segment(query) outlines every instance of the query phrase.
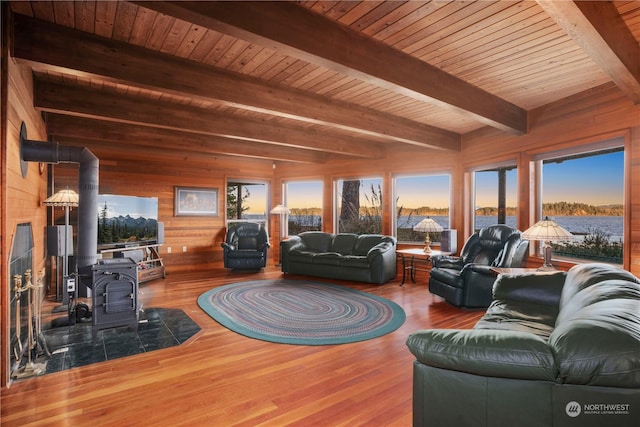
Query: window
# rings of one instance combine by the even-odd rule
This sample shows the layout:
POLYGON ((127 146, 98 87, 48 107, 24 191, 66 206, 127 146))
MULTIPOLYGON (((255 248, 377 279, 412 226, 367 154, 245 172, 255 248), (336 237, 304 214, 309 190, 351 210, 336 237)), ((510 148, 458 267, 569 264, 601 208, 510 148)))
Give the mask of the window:
MULTIPOLYGON (((451 178, 449 174, 429 175, 396 177, 394 181, 395 210, 396 214, 395 223, 395 235, 399 242, 422 243, 425 239, 425 234, 413 231, 414 226, 426 217, 430 217, 445 229, 450 229, 450 222, 451 178)), ((434 241, 440 241, 439 236, 434 233, 429 237, 434 241)))
POLYGON ((305 231, 322 231, 323 182, 319 181, 299 181, 285 183, 285 194, 286 206, 290 209, 290 213, 288 217, 288 230, 287 235, 296 235, 305 231))
POLYGON ((505 224, 513 227, 517 227, 517 169, 515 165, 506 164, 490 168, 474 171, 474 205, 473 218, 474 230, 478 230, 487 226, 497 224, 505 224))
POLYGON ((243 181, 239 180, 229 180, 227 183, 226 206, 226 214, 227 222, 242 220, 247 221, 254 221, 262 223, 266 225, 267 197, 267 185, 264 183, 243 181))
POLYGON ((563 153, 556 153, 540 160, 541 168, 539 183, 541 190, 540 205, 538 209, 540 218, 547 216, 574 235, 574 240, 569 242, 552 242, 553 256, 623 264, 624 186, 624 151, 621 140, 603 143, 607 148, 590 151, 563 153))
POLYGON ((336 183, 336 194, 337 200, 335 204, 337 210, 336 214, 339 233, 375 234, 382 233, 382 178, 368 178, 370 179, 338 180, 336 183))

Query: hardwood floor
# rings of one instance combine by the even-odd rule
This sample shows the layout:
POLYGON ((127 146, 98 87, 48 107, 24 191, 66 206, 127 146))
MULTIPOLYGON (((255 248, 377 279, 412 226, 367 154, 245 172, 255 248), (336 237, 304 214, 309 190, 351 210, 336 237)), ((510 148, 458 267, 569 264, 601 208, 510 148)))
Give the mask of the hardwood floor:
POLYGON ((366 291, 393 300, 404 308, 408 319, 403 326, 386 336, 363 342, 332 346, 299 346, 270 343, 243 337, 224 328, 198 308, 196 299, 203 292, 216 286, 242 280, 281 277, 280 271, 272 266, 259 273, 235 273, 221 269, 182 275, 170 275, 166 278, 141 285, 144 307, 181 308, 203 329, 184 345, 63 371, 16 382, 3 389, 1 402, 2 426, 114 426, 152 425, 271 426, 295 425, 302 426, 410 426, 412 422, 412 356, 405 344, 406 336, 415 330, 427 328, 470 328, 484 312, 458 310, 428 293, 424 273, 418 277, 418 284, 408 283, 401 287, 399 278, 382 286, 317 279, 366 291))

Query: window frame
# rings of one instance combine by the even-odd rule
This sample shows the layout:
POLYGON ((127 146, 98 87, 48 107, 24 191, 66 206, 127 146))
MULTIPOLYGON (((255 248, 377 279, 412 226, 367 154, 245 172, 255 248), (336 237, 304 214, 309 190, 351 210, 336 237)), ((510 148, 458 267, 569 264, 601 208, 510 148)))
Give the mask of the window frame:
MULTIPOLYGON (((283 181, 282 186, 282 194, 283 204, 291 209, 289 205, 289 190, 288 185, 295 183, 320 183, 320 206, 321 212, 320 216, 321 218, 321 223, 320 232, 323 228, 324 216, 324 180, 320 179, 311 179, 289 180, 283 181)), ((286 222, 284 231, 285 235, 289 235, 289 228, 290 214, 289 218, 286 222)))
MULTIPOLYGON (((543 162, 564 157, 598 155, 611 150, 621 151, 623 155, 623 190, 623 219, 623 243, 622 264, 623 268, 628 268, 630 257, 628 222, 629 211, 628 184, 628 138, 623 135, 619 135, 597 141, 583 144, 576 144, 559 149, 537 152, 530 157, 530 169, 531 181, 536 189, 531 193, 530 225, 534 224, 543 218, 543 162)), ((593 262, 586 258, 579 258, 558 256, 554 255, 554 259, 575 264, 593 262)), ((534 244, 540 242, 532 242, 530 250, 535 257, 542 257, 541 244, 534 244)))
MULTIPOLYGON (((510 158, 502 161, 479 165, 468 168, 467 171, 470 177, 470 193, 469 195, 470 203, 467 209, 467 214, 469 219, 467 231, 469 235, 473 234, 476 230, 476 215, 477 203, 476 172, 486 172, 494 169, 507 168, 511 168, 515 170, 515 176, 516 180, 515 185, 516 210, 519 212, 520 208, 519 203, 519 195, 518 193, 520 185, 518 181, 520 164, 516 158, 510 158)), ((515 226, 518 227, 518 215, 517 213, 515 226)))
MULTIPOLYGON (((337 177, 333 179, 333 213, 332 211, 333 219, 333 231, 335 234, 339 233, 340 223, 339 218, 341 217, 337 209, 342 208, 341 204, 341 194, 339 194, 339 181, 353 181, 357 180, 361 181, 376 180, 380 180, 380 189, 383 199, 380 207, 381 221, 381 228, 380 233, 382 233, 382 225, 384 222, 384 186, 385 182, 383 176, 365 175, 366 176, 348 177, 337 177)), ((360 192, 358 197, 362 198, 362 194, 360 192)))
MULTIPOLYGON (((397 209, 398 207, 396 201, 398 197, 397 186, 398 179, 411 178, 431 177, 436 176, 446 176, 449 178, 448 205, 448 219, 449 229, 452 229, 453 217, 453 205, 454 201, 453 196, 453 175, 451 170, 444 170, 440 171, 432 171, 425 173, 415 173, 397 174, 392 176, 392 181, 391 185, 392 197, 390 201, 392 217, 391 219, 392 235, 398 239, 397 226, 398 226, 397 209)), ((423 244, 423 240, 419 241, 412 241, 398 240, 398 243, 403 244, 408 244, 419 245, 423 244)))

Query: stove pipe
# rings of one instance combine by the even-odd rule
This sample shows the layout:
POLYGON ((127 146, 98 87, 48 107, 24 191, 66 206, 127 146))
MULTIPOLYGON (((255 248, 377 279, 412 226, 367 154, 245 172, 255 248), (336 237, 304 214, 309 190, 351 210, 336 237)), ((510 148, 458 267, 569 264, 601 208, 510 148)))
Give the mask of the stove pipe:
POLYGON ((79 194, 77 241, 77 268, 96 264, 98 259, 97 248, 98 222, 98 195, 99 173, 99 159, 87 148, 60 146, 56 141, 52 143, 28 140, 21 133, 20 146, 23 161, 32 162, 39 162, 55 164, 62 163, 79 163, 79 194))

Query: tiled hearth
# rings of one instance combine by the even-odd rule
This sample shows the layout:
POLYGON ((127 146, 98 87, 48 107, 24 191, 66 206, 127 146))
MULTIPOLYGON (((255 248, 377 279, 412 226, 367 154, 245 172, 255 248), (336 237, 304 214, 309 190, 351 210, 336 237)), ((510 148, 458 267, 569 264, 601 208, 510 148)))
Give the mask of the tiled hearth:
MULTIPOLYGON (((151 308, 146 308, 140 314, 140 321, 137 335, 128 327, 118 327, 99 331, 95 343, 92 342, 92 326, 90 321, 69 326, 62 326, 43 325, 43 333, 47 347, 51 355, 46 366, 46 374, 72 368, 179 345, 185 342, 199 331, 200 327, 194 322, 181 309, 151 308)), ((51 323, 55 325, 56 318, 51 323)))

